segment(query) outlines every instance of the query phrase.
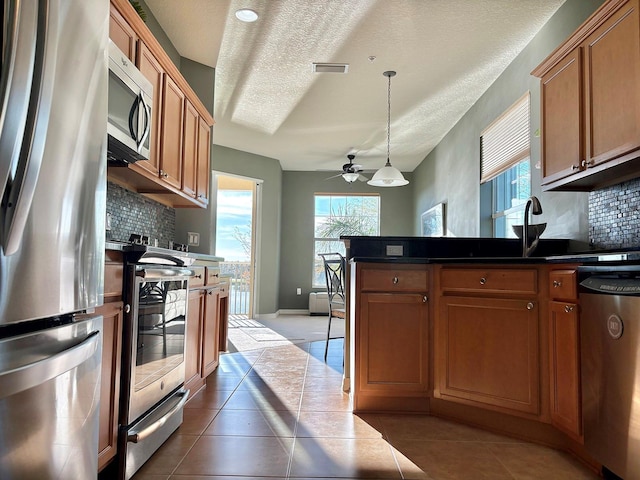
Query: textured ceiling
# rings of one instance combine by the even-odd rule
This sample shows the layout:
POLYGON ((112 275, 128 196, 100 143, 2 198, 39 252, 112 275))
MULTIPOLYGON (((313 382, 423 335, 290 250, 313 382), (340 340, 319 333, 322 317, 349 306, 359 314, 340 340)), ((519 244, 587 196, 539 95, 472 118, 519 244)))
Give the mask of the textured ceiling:
POLYGON ((387 78, 381 74, 386 70, 398 71, 391 84, 391 163, 403 171, 412 171, 437 144, 541 28, 565 0, 145 0, 181 56, 216 68, 214 143, 280 160, 284 170, 340 170, 350 152, 356 153, 356 162, 371 171, 382 166, 386 158, 387 78), (312 62, 349 63, 348 74, 313 74, 312 62), (254 9, 261 16, 255 23, 239 23, 233 13, 242 6, 254 9))

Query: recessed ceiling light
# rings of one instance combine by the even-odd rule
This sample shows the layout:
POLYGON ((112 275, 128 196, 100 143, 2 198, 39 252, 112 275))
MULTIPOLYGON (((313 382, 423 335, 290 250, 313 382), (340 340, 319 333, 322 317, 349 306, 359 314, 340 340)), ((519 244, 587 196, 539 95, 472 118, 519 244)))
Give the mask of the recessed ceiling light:
POLYGON ((240 9, 235 12, 235 17, 241 21, 249 23, 252 22, 256 21, 258 18, 258 14, 254 10, 248 9, 240 9))

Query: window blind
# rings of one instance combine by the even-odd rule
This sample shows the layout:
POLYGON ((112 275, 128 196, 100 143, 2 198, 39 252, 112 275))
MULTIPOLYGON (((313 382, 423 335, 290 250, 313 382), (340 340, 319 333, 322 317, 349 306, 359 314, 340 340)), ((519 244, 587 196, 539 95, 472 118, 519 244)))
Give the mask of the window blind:
POLYGON ((528 92, 487 127, 481 134, 481 184, 491 180, 517 163, 530 155, 530 97, 528 92))

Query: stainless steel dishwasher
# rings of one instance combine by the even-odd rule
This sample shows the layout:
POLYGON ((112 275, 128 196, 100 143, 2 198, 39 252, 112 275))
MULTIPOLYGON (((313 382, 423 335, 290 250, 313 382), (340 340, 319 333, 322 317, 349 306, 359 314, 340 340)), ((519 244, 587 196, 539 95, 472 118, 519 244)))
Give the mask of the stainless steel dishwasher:
POLYGON ((640 265, 607 265, 603 266, 584 266, 579 268, 579 299, 581 310, 580 322, 583 419, 585 448, 603 467, 604 478, 640 479, 640 265))

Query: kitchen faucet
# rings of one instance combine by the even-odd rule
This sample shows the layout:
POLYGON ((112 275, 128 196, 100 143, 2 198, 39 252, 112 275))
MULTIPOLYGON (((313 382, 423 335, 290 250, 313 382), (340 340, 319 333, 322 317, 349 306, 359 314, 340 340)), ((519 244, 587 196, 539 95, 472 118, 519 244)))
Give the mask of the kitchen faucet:
POLYGON ((542 214, 542 208, 539 199, 532 195, 527 201, 524 213, 524 222, 522 236, 522 252, 523 257, 527 257, 534 251, 538 244, 539 240, 539 234, 535 231, 535 238, 530 246, 528 245, 529 229, 529 211, 531 207, 531 215, 538 215, 542 214))

